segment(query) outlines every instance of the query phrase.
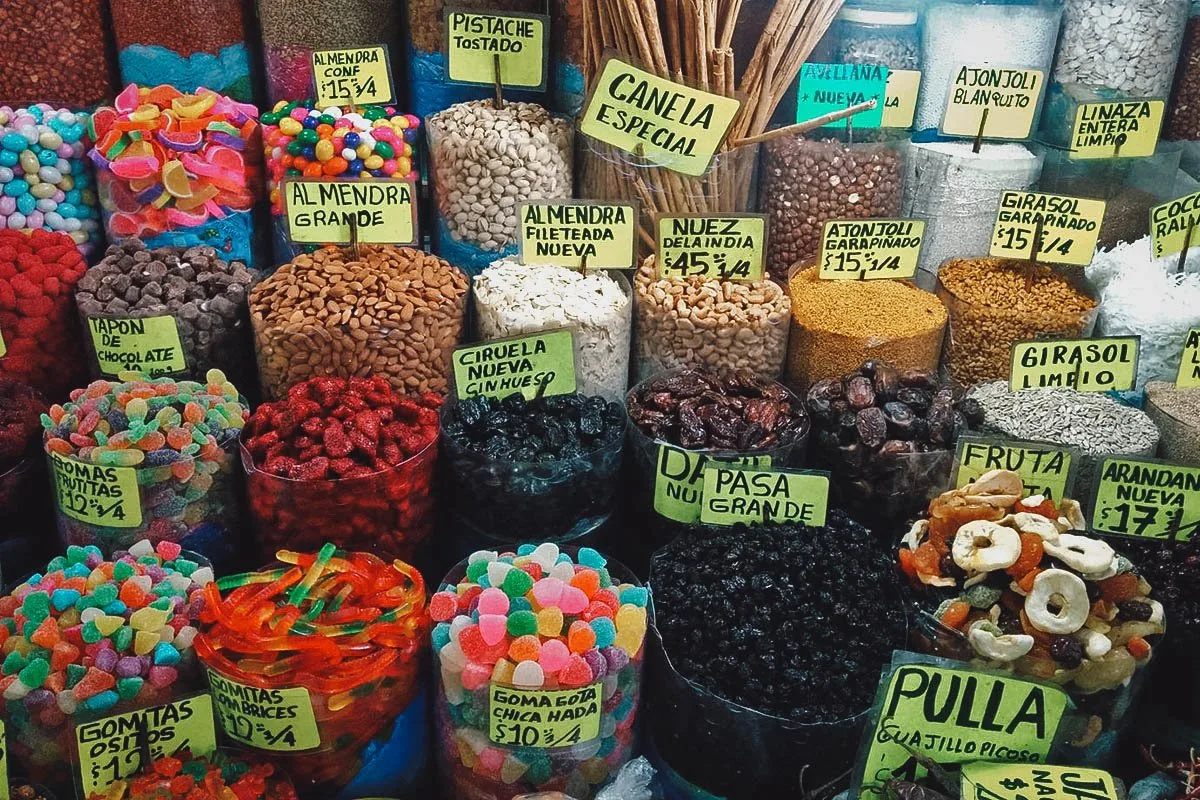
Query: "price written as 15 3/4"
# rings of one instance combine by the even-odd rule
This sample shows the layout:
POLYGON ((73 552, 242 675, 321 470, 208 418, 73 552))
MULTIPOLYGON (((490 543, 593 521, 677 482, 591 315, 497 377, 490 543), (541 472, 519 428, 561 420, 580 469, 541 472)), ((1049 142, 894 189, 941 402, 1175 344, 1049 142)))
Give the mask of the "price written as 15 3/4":
MULTIPOLYGON (((1006 250, 1030 252, 1033 244, 1033 236, 1028 230, 1022 227, 1000 226, 996 228, 994 241, 1006 250)), ((1043 234, 1036 257, 1059 255, 1065 256, 1070 254, 1075 243, 1074 239, 1060 236, 1047 236, 1043 234)))

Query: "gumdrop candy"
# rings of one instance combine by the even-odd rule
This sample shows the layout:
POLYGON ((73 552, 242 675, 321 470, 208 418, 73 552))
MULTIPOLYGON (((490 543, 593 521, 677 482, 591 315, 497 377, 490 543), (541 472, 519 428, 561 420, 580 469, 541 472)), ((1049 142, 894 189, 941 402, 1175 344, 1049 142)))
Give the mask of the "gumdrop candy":
POLYGON ((541 687, 544 683, 545 679, 543 667, 539 662, 531 661, 524 661, 517 664, 512 679, 515 686, 536 688, 541 687))

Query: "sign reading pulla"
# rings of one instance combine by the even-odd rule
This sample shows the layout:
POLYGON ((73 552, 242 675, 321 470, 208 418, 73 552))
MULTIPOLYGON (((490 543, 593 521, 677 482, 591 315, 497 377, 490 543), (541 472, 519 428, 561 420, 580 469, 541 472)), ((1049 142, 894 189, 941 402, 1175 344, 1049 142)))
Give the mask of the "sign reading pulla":
POLYGON ((711 93, 665 79, 611 57, 604 64, 580 117, 580 130, 586 135, 629 153, 642 155, 651 162, 690 176, 701 176, 706 172, 713 156, 720 147, 740 107, 740 100, 711 93))
POLYGON ((1150 229, 1153 257, 1158 258, 1181 252, 1187 243, 1188 248, 1200 246, 1200 230, 1195 230, 1200 220, 1200 191, 1167 202, 1150 209, 1150 229))
POLYGON ((732 214, 722 216, 664 216, 657 219, 657 246, 656 259, 660 277, 696 277, 718 280, 762 280, 766 248, 766 214, 732 214))
POLYGON ((634 204, 585 201, 521 203, 518 207, 519 231, 519 255, 521 263, 532 265, 554 265, 573 268, 626 269, 634 266, 637 212, 634 204))
MULTIPOLYGON (((799 76, 796 121, 801 122, 871 100, 876 100, 876 108, 855 114, 849 122, 854 128, 877 128, 881 126, 886 99, 889 72, 888 67, 870 64, 803 63, 799 76)), ((825 126, 832 128, 847 128, 848 119, 844 118, 825 126)))
POLYGON ((1080 104, 1077 110, 1069 148, 1069 158, 1077 160, 1140 157, 1154 155, 1163 121, 1165 105, 1164 100, 1136 100, 1080 104))
POLYGON ((975 762, 963 766, 960 772, 961 800, 1119 800, 1115 782, 1110 774, 1102 770, 1083 767, 975 762))
POLYGON ((452 357, 456 396, 460 400, 478 396, 501 398, 520 392, 528 401, 539 395, 548 396, 576 392, 576 380, 573 335, 570 330, 560 329, 526 336, 491 341, 456 349, 452 357))
POLYGON ((1072 455, 1069 449, 1052 445, 1031 442, 1000 440, 964 436, 959 439, 956 450, 955 488, 962 488, 991 470, 1008 470, 1016 472, 1021 476, 1025 489, 1025 496, 1040 495, 1059 502, 1069 495, 1072 455))
POLYGON ((1106 205, 1105 201, 1069 197, 1033 192, 1006 191, 1002 194, 989 251, 991 256, 1013 259, 1030 259, 1061 264, 1086 265, 1090 263, 1095 250, 1106 205), (1037 254, 1033 253, 1036 238, 1037 254))
POLYGON ((1099 470, 1090 528, 1096 532, 1152 538, 1187 540, 1193 537, 1200 526, 1200 468, 1180 466, 1156 460, 1114 457, 1103 459, 1099 470))
POLYGON ((142 318, 91 318, 87 319, 89 332, 101 374, 108 377, 116 377, 120 372, 128 370, 142 372, 154 378, 186 371, 187 366, 175 318, 168 315, 142 318))
POLYGON ((1048 755, 1069 699, 1060 688, 1010 676, 980 672, 964 667, 941 667, 928 664, 913 663, 900 665, 883 679, 885 687, 878 706, 872 713, 870 742, 860 754, 858 767, 860 800, 876 800, 885 781, 895 778, 916 781, 928 774, 913 752, 942 765, 984 760, 1042 763, 1048 755))
POLYGON ((312 63, 316 93, 316 102, 319 107, 389 103, 394 100, 390 67, 389 51, 385 44, 365 47, 312 51, 312 63))
POLYGON ((819 278, 829 280, 880 279, 908 279, 916 275, 926 222, 913 219, 877 219, 873 220, 829 220, 823 226, 819 259, 819 278))
POLYGON ((1191 388, 1200 387, 1200 328, 1191 328, 1187 334, 1176 379, 1176 388, 1191 388))
POLYGON ((352 228, 357 227, 357 241, 366 244, 386 244, 409 245, 415 243, 417 206, 414 185, 408 181, 386 180, 368 181, 287 179, 284 184, 283 197, 290 241, 307 244, 349 244, 352 240, 352 228))
POLYGON ((215 752, 217 744, 212 699, 207 693, 161 705, 83 723, 76 726, 75 734, 79 755, 79 771, 84 794, 104 793, 112 783, 134 774, 142 767, 139 740, 140 730, 144 730, 152 759, 157 759, 185 749, 198 756, 208 756, 215 752))
POLYGON ((1135 387, 1140 336, 1129 336, 1078 340, 1025 341, 1014 344, 1011 363, 1010 389, 1016 391, 1027 388, 1062 387, 1083 391, 1127 391, 1135 387))
POLYGON ((991 139, 1024 140, 1030 135, 1044 85, 1044 72, 1034 69, 1019 69, 1000 67, 963 65, 954 71, 941 128, 942 134, 950 136, 975 137, 979 135, 991 139))
POLYGON ((770 522, 797 523, 812 527, 824 526, 828 507, 829 477, 827 473, 810 473, 775 471, 732 466, 711 462, 704 467, 700 522, 707 524, 730 525, 740 523, 749 525, 770 522))
POLYGON ((447 75, 452 82, 491 85, 498 79, 502 85, 515 88, 541 90, 546 86, 549 40, 548 34, 549 18, 543 15, 519 13, 497 13, 460 9, 446 10, 446 45, 447 75), (497 58, 500 72, 497 76, 497 58))

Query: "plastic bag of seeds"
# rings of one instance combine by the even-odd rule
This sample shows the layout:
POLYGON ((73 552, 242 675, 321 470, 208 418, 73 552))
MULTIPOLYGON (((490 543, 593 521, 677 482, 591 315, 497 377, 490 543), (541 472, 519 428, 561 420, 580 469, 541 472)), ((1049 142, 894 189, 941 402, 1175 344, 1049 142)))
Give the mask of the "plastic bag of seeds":
POLYGON ((246 43, 245 3, 241 0, 110 0, 113 28, 117 40, 118 58, 122 81, 150 87, 166 83, 184 92, 193 92, 201 87, 207 87, 243 102, 253 102, 250 55, 246 43))
POLYGON ((1170 106, 1165 127, 1165 138, 1176 140, 1190 140, 1200 136, 1200 2, 1193 1, 1189 5, 1189 13, 1184 32, 1179 62, 1176 68, 1170 106))
POLYGON ((96 0, 61 0, 50 6, 40 0, 5 0, 3 7, 5 30, 5 45, 0 55, 0 98, 13 103, 53 102, 75 108, 89 107, 106 100, 115 92, 113 63, 110 58, 108 27, 104 4, 96 0))

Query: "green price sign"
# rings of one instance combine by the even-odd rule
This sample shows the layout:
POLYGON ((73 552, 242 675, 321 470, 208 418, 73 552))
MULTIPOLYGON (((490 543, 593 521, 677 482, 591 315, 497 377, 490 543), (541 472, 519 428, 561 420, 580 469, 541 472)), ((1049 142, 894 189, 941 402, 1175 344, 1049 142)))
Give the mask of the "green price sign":
POLYGON ((1096 532, 1147 538, 1189 540, 1200 526, 1200 468, 1180 466, 1156 460, 1113 457, 1104 459, 1100 466, 1090 527, 1096 532))

